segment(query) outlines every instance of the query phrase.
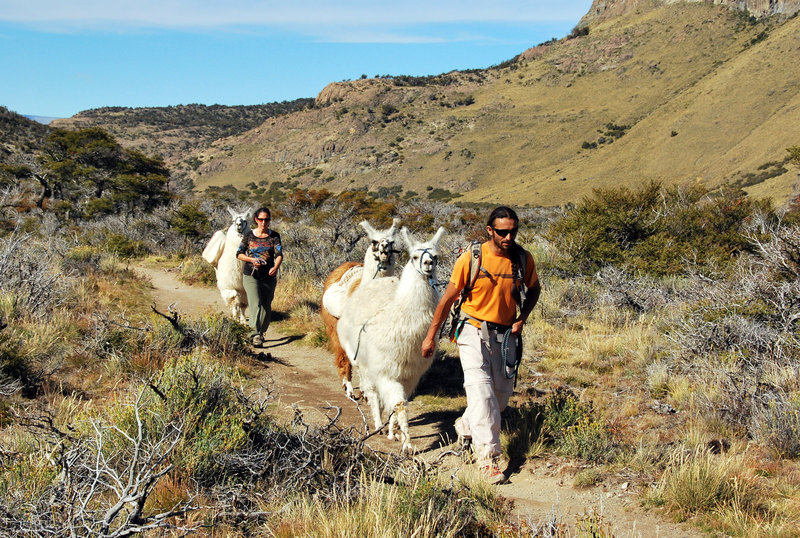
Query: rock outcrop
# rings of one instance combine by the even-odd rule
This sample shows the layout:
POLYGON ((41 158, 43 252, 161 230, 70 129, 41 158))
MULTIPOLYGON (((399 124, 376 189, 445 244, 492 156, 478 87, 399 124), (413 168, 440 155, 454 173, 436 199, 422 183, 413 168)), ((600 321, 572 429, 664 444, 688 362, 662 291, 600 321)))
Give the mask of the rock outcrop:
POLYGON ((594 21, 617 17, 638 9, 677 3, 682 1, 689 2, 700 2, 727 6, 732 9, 747 12, 751 15, 760 18, 775 15, 790 16, 800 11, 800 0, 594 0, 589 11, 580 21, 579 26, 584 26, 594 21))

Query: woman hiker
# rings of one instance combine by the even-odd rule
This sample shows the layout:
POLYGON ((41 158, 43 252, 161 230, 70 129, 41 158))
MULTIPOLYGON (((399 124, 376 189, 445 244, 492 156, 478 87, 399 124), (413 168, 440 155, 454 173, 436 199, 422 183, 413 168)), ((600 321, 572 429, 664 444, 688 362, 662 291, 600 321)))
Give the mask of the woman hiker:
POLYGON ((280 234, 269 228, 270 220, 270 212, 268 208, 262 207, 256 210, 253 217, 256 227, 246 232, 237 251, 237 259, 244 261, 243 278, 243 284, 247 295, 249 306, 249 312, 250 338, 253 345, 259 347, 263 344, 265 334, 269 325, 271 316, 271 306, 277 282, 277 273, 283 259, 280 234))

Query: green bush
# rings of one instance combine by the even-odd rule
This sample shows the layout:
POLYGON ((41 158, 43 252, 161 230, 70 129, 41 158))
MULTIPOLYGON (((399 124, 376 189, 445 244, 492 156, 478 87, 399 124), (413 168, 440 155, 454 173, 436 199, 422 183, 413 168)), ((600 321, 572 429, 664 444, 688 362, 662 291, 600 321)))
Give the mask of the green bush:
POLYGON ((581 403, 571 391, 565 388, 560 388, 548 395, 544 402, 527 402, 515 410, 509 410, 506 414, 504 445, 507 455, 512 459, 523 459, 532 456, 544 446, 551 446, 564 455, 595 461, 606 461, 613 455, 613 437, 605 421, 596 417, 590 404, 581 403))
POLYGON ((744 225, 758 212, 772 213, 769 203, 749 199, 743 191, 728 187, 712 194, 700 186, 664 188, 660 183, 652 182, 634 192, 627 188, 599 189, 551 226, 546 235, 554 244, 557 255, 553 268, 566 275, 591 274, 610 264, 655 275, 679 274, 689 262, 701 266, 728 267, 736 255, 751 248, 750 243, 742 233, 744 225))
POLYGON ((200 257, 193 257, 185 259, 181 266, 179 278, 182 282, 192 285, 199 283, 205 285, 214 285, 216 281, 216 275, 213 267, 200 257))
POLYGON ((139 241, 133 240, 120 233, 107 233, 105 243, 105 248, 108 252, 124 258, 131 258, 148 254, 147 249, 143 242, 139 241))
MULTIPOLYGON (((142 396, 140 413, 145 440, 154 444, 163 434, 163 422, 178 419, 182 425, 182 436, 173 453, 173 462, 178 470, 193 477, 203 483, 213 483, 219 465, 216 460, 219 455, 237 450, 247 442, 246 423, 251 417, 238 396, 239 391, 233 384, 230 371, 206 356, 197 355, 176 358, 166 365, 159 379, 149 383, 142 396)), ((106 450, 109 455, 120 452, 125 444, 125 434, 134 439, 138 426, 132 402, 123 401, 111 407, 108 414, 110 422, 120 429, 119 435, 107 443, 106 450)))

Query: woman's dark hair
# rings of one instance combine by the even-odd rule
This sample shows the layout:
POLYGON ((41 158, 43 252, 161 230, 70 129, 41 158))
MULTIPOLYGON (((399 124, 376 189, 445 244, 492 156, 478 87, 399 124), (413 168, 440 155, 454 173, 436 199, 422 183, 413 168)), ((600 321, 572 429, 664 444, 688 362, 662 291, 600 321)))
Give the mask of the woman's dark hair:
POLYGON ((271 219, 271 213, 268 207, 261 207, 256 210, 253 215, 253 221, 255 222, 256 216, 257 218, 259 214, 263 212, 266 212, 268 218, 271 219))
POLYGON ((514 210, 509 207, 505 206, 501 206, 494 209, 490 215, 487 222, 487 226, 493 226, 496 219, 509 218, 513 220, 518 226, 519 222, 518 217, 514 210))

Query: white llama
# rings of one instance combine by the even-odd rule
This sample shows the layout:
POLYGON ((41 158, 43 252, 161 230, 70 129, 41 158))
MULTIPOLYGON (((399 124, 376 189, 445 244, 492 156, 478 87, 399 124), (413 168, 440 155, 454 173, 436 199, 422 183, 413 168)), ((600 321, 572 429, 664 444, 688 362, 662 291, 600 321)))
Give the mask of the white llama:
POLYGON ((411 256, 400 276, 376 279, 360 285, 346 301, 337 329, 342 346, 359 373, 361 389, 370 405, 375 429, 381 428, 381 411, 390 412, 388 439, 395 439, 398 426, 403 451, 412 450, 406 407, 408 399, 416 388, 422 375, 431 366, 432 358, 423 358, 421 351, 421 344, 428 330, 439 296, 434 286, 438 256, 437 246, 445 231, 441 227, 430 241, 422 243, 415 240, 404 226, 401 233, 411 256))
POLYGON ((233 222, 226 231, 216 231, 202 253, 203 258, 214 266, 217 284, 224 302, 229 308, 233 317, 243 323, 247 323, 246 312, 248 304, 247 296, 243 286, 243 262, 237 259, 236 253, 245 232, 250 229, 248 221, 249 209, 239 213, 227 208, 233 222))
POLYGON ((325 324, 330 349, 334 356, 334 361, 347 396, 352 398, 354 394, 352 383, 352 368, 350 362, 340 344, 336 330, 336 326, 346 299, 358 286, 375 278, 394 275, 398 251, 395 248, 397 237, 399 219, 395 218, 390 228, 383 230, 376 230, 366 221, 359 222, 367 233, 370 244, 366 250, 363 265, 356 262, 345 262, 331 272, 324 283, 321 310, 321 315, 325 324))

